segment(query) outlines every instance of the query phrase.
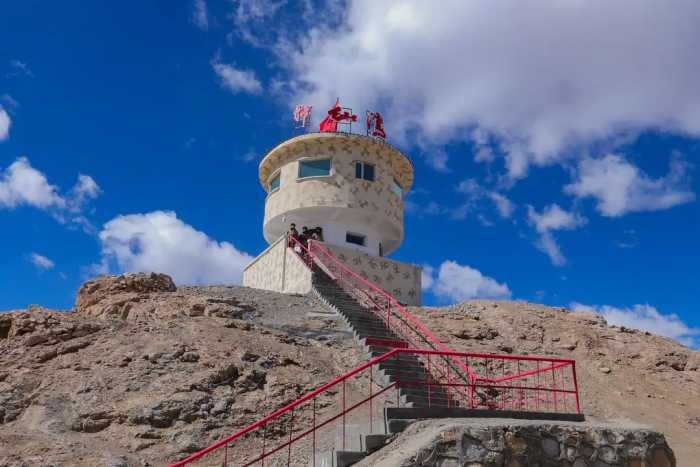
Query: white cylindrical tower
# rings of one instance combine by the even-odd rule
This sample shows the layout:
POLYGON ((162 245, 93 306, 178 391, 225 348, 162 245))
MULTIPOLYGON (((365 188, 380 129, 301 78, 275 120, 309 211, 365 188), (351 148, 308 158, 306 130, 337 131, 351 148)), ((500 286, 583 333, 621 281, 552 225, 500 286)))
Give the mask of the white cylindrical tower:
POLYGON ((413 182, 414 172, 409 158, 391 145, 377 139, 354 134, 324 132, 304 134, 283 142, 266 154, 259 166, 259 180, 267 193, 263 230, 265 238, 271 244, 286 232, 292 222, 300 232, 302 226, 323 228, 324 242, 334 245, 352 248, 374 256, 383 256, 397 250, 403 239, 403 195, 408 192, 413 182))

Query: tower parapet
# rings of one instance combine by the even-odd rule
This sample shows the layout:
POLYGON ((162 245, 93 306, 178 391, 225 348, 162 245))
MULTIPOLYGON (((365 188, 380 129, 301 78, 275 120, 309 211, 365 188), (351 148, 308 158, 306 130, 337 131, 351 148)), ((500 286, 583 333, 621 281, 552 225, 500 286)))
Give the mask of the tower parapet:
POLYGON ((301 226, 322 227, 325 242, 333 245, 349 247, 375 256, 383 256, 396 250, 402 242, 404 233, 403 222, 404 206, 403 197, 412 186, 414 174, 412 164, 406 155, 391 145, 373 138, 354 134, 322 132, 305 134, 285 141, 267 153, 259 165, 259 179, 267 194, 263 230, 265 239, 271 244, 287 231, 291 223, 301 226))

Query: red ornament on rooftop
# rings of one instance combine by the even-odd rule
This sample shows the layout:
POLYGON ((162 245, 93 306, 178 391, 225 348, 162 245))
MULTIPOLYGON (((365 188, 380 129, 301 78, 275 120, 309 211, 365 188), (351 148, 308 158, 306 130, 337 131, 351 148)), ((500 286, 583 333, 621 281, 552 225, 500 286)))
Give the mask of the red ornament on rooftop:
POLYGON ((352 114, 352 110, 348 108, 341 108, 338 97, 335 104, 328 112, 328 116, 320 123, 320 132, 338 132, 338 123, 350 124, 357 121, 357 115, 352 114))

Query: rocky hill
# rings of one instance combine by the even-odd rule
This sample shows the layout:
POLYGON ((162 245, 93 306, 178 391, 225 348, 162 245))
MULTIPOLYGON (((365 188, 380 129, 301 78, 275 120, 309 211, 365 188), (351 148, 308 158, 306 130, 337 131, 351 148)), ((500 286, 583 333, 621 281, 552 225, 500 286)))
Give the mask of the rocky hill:
MULTIPOLYGON (((60 311, 34 307, 0 314, 0 466, 124 466, 159 465, 199 449, 249 423, 364 360, 343 322, 312 297, 285 295, 239 287, 175 287, 169 277, 159 274, 129 274, 97 278, 80 287, 74 310, 60 311)), ((517 302, 472 301, 446 308, 418 308, 412 309, 435 333, 456 350, 556 355, 577 358, 585 412, 594 420, 628 419, 664 432, 681 466, 692 466, 700 453, 700 354, 667 339, 632 330, 609 326, 597 315, 517 302)))

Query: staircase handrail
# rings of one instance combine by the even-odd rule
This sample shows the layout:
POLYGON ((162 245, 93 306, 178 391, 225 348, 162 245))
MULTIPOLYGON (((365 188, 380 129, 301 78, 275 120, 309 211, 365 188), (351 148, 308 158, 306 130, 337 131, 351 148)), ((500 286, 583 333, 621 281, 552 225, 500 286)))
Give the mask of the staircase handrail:
MULTIPOLYGON (((543 357, 524 355, 502 355, 483 353, 448 351, 440 351, 428 349, 395 348, 381 355, 377 356, 337 377, 249 425, 201 450, 194 453, 179 461, 169 464, 169 467, 183 467, 222 447, 228 448, 228 444, 280 417, 292 411, 301 405, 340 384, 367 369, 397 355, 433 355, 442 357, 465 358, 541 362, 548 362, 550 366, 538 368, 534 370, 521 372, 497 380, 506 381, 529 375, 551 371, 567 366, 571 367, 573 380, 571 389, 559 388, 555 385, 554 389, 544 386, 522 388, 527 390, 568 394, 573 395, 577 414, 581 414, 578 387, 576 375, 575 360, 550 357, 543 357)), ((338 414, 306 431, 294 438, 290 437, 288 442, 281 446, 286 447, 337 419, 343 414, 338 414)), ((344 409, 344 415, 358 408, 388 390, 397 386, 397 382, 393 382, 364 400, 344 409)), ((275 453, 279 448, 263 454, 249 465, 275 453)), ((472 387, 481 386, 481 382, 472 381, 465 384, 472 387)), ((437 386, 461 386, 453 384, 445 383, 433 383, 437 386)), ((511 388, 522 389, 514 386, 511 388)))
MULTIPOLYGON (((311 256, 319 260, 322 265, 323 263, 314 250, 321 252, 327 258, 331 261, 345 273, 350 275, 367 287, 379 294, 386 299, 388 303, 399 311, 401 318, 410 323, 433 349, 445 352, 450 352, 450 349, 445 346, 423 323, 401 305, 395 297, 386 291, 382 289, 351 269, 338 259, 318 242, 313 240, 308 240, 309 247, 307 250, 311 256)), ((463 371, 467 374, 470 381, 479 379, 474 370, 457 359, 453 359, 454 363, 463 371)), ((335 276, 331 271, 327 271, 330 275, 335 276)))

